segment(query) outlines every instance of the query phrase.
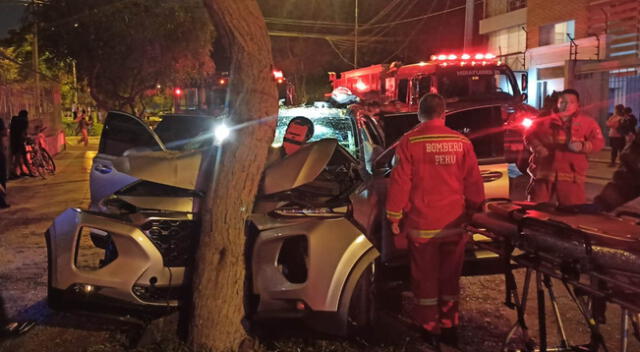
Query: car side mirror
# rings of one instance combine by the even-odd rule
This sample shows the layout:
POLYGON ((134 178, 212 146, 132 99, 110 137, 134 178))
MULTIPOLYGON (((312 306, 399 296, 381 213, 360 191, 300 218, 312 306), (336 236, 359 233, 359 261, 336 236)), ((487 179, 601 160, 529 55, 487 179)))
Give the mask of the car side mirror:
POLYGON ((389 163, 384 160, 375 160, 374 164, 373 165, 373 174, 376 175, 384 175, 388 174, 391 170, 391 169, 388 164, 389 163))

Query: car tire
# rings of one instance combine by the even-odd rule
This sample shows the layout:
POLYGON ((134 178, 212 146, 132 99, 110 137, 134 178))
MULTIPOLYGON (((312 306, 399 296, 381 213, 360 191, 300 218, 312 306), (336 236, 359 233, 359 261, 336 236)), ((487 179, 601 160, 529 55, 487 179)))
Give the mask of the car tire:
POLYGON ((375 261, 368 265, 366 269, 361 274, 357 282, 350 301, 348 319, 348 331, 349 335, 367 338, 373 331, 377 317, 376 304, 375 265, 375 261))

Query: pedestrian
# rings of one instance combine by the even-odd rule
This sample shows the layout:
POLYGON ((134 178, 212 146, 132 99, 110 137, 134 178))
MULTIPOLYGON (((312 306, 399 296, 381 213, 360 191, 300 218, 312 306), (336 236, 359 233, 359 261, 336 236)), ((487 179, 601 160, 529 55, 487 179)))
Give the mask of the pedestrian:
POLYGON ((28 166, 26 151, 26 145, 25 145, 28 128, 28 110, 21 110, 17 116, 12 117, 10 124, 10 145, 12 157, 13 177, 19 177, 28 175, 31 176, 28 166))
POLYGON ((625 117, 624 108, 623 104, 619 104, 615 106, 614 113, 607 120, 606 124, 609 129, 608 133, 610 146, 611 146, 611 160, 609 166, 614 168, 620 151, 624 148, 625 142, 625 138, 621 131, 621 125, 625 117))
POLYGON ((7 209, 10 205, 6 201, 6 184, 7 172, 5 152, 5 148, 4 139, 7 135, 7 130, 4 123, 4 119, 0 118, 0 209, 7 209))
POLYGON ((551 115, 537 120, 525 136, 525 143, 532 153, 530 160, 529 172, 531 179, 527 192, 528 200, 536 202, 551 202, 555 197, 561 206, 585 203, 585 183, 588 166, 587 154, 594 153, 602 149, 604 142, 601 130, 595 120, 580 111, 579 94, 575 89, 566 89, 560 93, 557 106, 558 112, 551 115))
POLYGON ((78 116, 75 122, 77 122, 77 127, 76 132, 81 135, 81 137, 77 144, 83 143, 86 148, 88 145, 88 133, 89 123, 86 112, 83 108, 81 112, 78 116))
POLYGON ((467 237, 462 229, 469 211, 477 211, 484 198, 483 183, 472 143, 464 136, 445 126, 445 99, 437 94, 427 94, 419 102, 418 118, 421 122, 416 128, 401 137, 396 152, 397 163, 392 172, 386 204, 387 217, 391 224, 391 229, 396 238, 407 237, 410 256, 411 281, 415 302, 412 312, 412 319, 424 330, 425 342, 438 350, 440 341, 457 345, 457 327, 459 323, 458 306, 460 288, 459 283, 467 237))
POLYGON ((620 166, 615 172, 612 179, 593 200, 596 207, 596 211, 611 211, 620 206, 640 196, 640 134, 637 134, 631 143, 622 152, 620 156, 620 166))
POLYGON ((624 110, 625 117, 621 125, 622 133, 625 139, 625 146, 630 144, 634 140, 636 133, 636 128, 638 121, 634 114, 632 113, 632 109, 629 107, 625 107, 624 110))

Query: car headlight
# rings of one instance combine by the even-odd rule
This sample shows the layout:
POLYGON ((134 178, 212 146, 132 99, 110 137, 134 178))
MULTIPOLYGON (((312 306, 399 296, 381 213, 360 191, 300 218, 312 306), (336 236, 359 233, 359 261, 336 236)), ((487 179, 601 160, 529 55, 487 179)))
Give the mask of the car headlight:
POLYGON ((214 128, 214 131, 215 143, 219 145, 221 144, 230 136, 231 132, 230 128, 228 127, 223 123, 221 123, 214 128))

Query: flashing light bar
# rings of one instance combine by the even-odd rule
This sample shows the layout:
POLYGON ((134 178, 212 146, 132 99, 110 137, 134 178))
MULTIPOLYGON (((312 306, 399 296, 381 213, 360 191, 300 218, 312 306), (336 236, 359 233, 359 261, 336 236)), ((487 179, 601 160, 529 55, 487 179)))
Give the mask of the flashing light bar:
POLYGON ((461 55, 451 54, 446 54, 432 55, 431 58, 432 61, 442 61, 463 60, 491 60, 496 59, 496 55, 489 53, 483 53, 469 54, 465 53, 461 55))

